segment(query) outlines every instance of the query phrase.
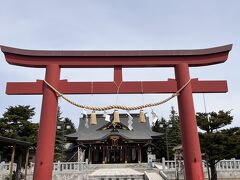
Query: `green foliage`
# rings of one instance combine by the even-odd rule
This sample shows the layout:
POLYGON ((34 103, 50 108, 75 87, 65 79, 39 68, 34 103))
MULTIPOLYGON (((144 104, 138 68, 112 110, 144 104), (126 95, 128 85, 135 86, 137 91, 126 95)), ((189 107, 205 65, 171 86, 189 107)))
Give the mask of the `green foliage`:
POLYGON ((224 157, 225 159, 234 158, 239 159, 240 157, 240 128, 238 127, 233 127, 233 128, 221 130, 221 133, 226 137, 228 137, 226 142, 224 143, 226 144, 225 147, 227 147, 226 153, 227 153, 224 157))
POLYGON ((177 145, 181 144, 181 138, 180 121, 179 116, 176 111, 175 111, 173 107, 171 107, 171 109, 169 119, 169 123, 173 125, 171 126, 173 127, 169 128, 168 136, 170 147, 171 149, 170 149, 172 153, 173 155, 173 153, 172 149, 177 146, 177 145))
POLYGON ((3 113, 2 117, 0 119, 0 135, 6 137, 13 138, 33 143, 33 147, 36 147, 37 137, 38 127, 37 123, 32 123, 31 120, 32 118, 35 114, 34 110, 36 109, 29 106, 25 106, 19 105, 17 106, 10 106, 7 110, 7 111, 3 113))
POLYGON ((230 114, 230 111, 223 112, 222 110, 217 113, 218 112, 202 113, 197 113, 197 124, 200 129, 204 131, 204 132, 199 133, 200 141, 202 149, 202 151, 206 153, 207 155, 207 160, 212 163, 215 163, 222 159, 226 158, 230 158, 231 154, 231 149, 228 148, 229 144, 232 140, 233 136, 233 132, 235 132, 237 128, 233 129, 225 130, 221 130, 219 129, 227 125, 231 124, 233 118, 230 114))
MULTIPOLYGON (((38 124, 36 123, 32 123, 31 120, 32 118, 35 114, 34 109, 36 108, 32 108, 29 106, 18 105, 16 106, 11 106, 7 108, 0 119, 0 136, 16 139, 26 141, 31 143, 33 144, 29 148, 34 151, 36 148, 37 140, 38 128, 38 124)), ((2 151, 4 156, 3 157, 5 161, 10 161, 12 149, 11 145, 7 144, 5 145, 1 146, 0 147, 0 151, 2 151)), ((17 147, 15 158, 16 158, 21 154, 25 155, 26 147, 19 147, 21 146, 17 147)), ((21 160, 24 162, 25 160, 26 159, 21 160)))
POLYGON ((66 144, 67 146, 67 140, 65 136, 66 135, 76 132, 76 129, 72 121, 68 118, 67 117, 65 118, 61 116, 62 112, 61 114, 60 106, 58 109, 57 118, 57 127, 56 134, 55 149, 54 160, 57 161, 66 161, 67 159, 67 152, 66 154, 67 149, 66 144))
POLYGON ((221 109, 218 113, 214 112, 206 113, 197 113, 197 124, 199 127, 199 128, 208 133, 223 127, 231 123, 234 117, 230 116, 231 111, 227 111, 225 112, 222 110, 221 109))
POLYGON ((179 124, 179 117, 175 110, 174 111, 174 107, 171 107, 171 109, 169 118, 168 122, 166 119, 162 118, 153 123, 152 130, 156 132, 159 132, 163 134, 159 139, 155 140, 153 140, 153 144, 154 150, 152 151, 156 154, 157 158, 161 158, 163 157, 167 158, 169 155, 169 159, 173 159, 174 157, 174 155, 173 148, 178 145, 181 144, 181 136, 179 124))
POLYGON ((161 127, 160 128, 161 124, 163 124, 166 120, 163 118, 161 118, 161 119, 154 122, 153 121, 152 129, 153 131, 158 132, 164 134, 159 138, 152 141, 153 151, 154 154, 156 154, 156 158, 158 158, 158 159, 163 157, 167 157, 166 139, 165 134, 165 129, 161 127))
POLYGON ((239 128, 233 128, 222 130, 220 129, 232 123, 233 118, 234 117, 230 115, 231 111, 226 111, 220 110, 219 112, 201 113, 197 113, 196 117, 198 126, 203 132, 199 133, 200 140, 202 153, 203 153, 207 154, 205 158, 211 170, 212 177, 210 178, 213 180, 217 179, 217 175, 215 165, 218 162, 223 159, 226 159, 239 157, 239 153, 240 145, 239 146, 240 138, 240 132, 239 128))

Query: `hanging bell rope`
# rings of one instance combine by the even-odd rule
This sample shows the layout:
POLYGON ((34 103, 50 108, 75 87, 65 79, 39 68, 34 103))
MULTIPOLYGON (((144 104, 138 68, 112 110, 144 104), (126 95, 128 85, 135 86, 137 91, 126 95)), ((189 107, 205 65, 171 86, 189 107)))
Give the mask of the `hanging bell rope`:
POLYGON ((112 123, 116 123, 114 124, 120 123, 119 113, 118 110, 114 110, 114 118, 112 123))
POLYGON ((97 124, 97 120, 95 111, 92 111, 90 119, 90 124, 92 125, 96 125, 97 124))
POLYGON ((174 93, 169 97, 163 100, 158 102, 145 104, 137 106, 133 106, 115 105, 106 106, 102 107, 90 106, 79 104, 71 100, 65 96, 61 93, 55 88, 45 80, 43 80, 57 95, 61 97, 68 102, 73 105, 80 108, 85 109, 91 110, 94 111, 104 111, 114 109, 118 109, 130 111, 135 110, 139 110, 150 107, 158 106, 163 104, 167 102, 173 98, 179 95, 182 90, 191 82, 191 79, 189 79, 189 81, 184 84, 176 93, 174 93))
POLYGON ((141 123, 145 123, 146 122, 145 115, 144 111, 142 109, 140 110, 139 119, 140 124, 141 123))

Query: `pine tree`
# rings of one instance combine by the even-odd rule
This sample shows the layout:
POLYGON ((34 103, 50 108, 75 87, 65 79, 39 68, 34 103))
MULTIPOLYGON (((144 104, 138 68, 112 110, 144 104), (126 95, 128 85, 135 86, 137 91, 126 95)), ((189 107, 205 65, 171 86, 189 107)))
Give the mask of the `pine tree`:
MULTIPOLYGON (((220 130, 227 125, 231 124, 233 117, 229 114, 232 112, 228 111, 224 111, 222 110, 217 113, 218 112, 202 113, 197 113, 196 117, 197 119, 197 124, 199 128, 203 131, 199 133, 200 140, 202 153, 206 153, 206 161, 208 164, 211 170, 211 180, 217 180, 217 173, 215 165, 220 161, 220 160, 234 157, 234 151, 236 154, 236 140, 235 143, 233 138, 234 138, 233 134, 230 134, 235 130, 220 130)), ((239 137, 238 140, 239 142, 239 137)))
POLYGON ((16 106, 11 106, 7 108, 7 111, 5 111, 0 119, 0 135, 6 137, 17 139, 33 143, 32 148, 36 148, 38 125, 37 123, 32 123, 31 120, 32 118, 35 114, 34 110, 36 109, 29 106, 18 105, 16 106))
MULTIPOLYGON (((18 105, 16 106, 12 106, 8 107, 6 111, 5 111, 0 119, 0 136, 16 139, 29 142, 31 143, 30 147, 29 147, 31 151, 35 151, 37 142, 38 127, 38 123, 32 123, 31 120, 32 118, 35 114, 34 110, 36 109, 29 106, 18 105)), ((16 178, 19 178, 21 173, 20 174, 21 165, 25 164, 25 159, 22 159, 22 156, 25 156, 26 151, 25 147, 18 146, 16 150, 15 155, 15 160, 17 160, 16 178)), ((7 145, 0 146, 0 151, 2 151, 4 155, 4 160, 9 161, 11 157, 12 148, 11 145, 5 144, 7 145)))
POLYGON ((154 139, 152 142, 153 149, 153 153, 155 154, 157 159, 159 159, 163 157, 167 157, 166 141, 165 134, 165 129, 160 126, 163 124, 165 124, 166 120, 163 118, 161 118, 161 119, 154 122, 153 121, 152 129, 155 133, 156 132, 162 133, 162 137, 161 135, 158 139, 154 139))
POLYGON ((174 107, 171 107, 171 109, 169 119, 169 124, 171 124, 171 127, 168 128, 168 145, 169 147, 170 157, 173 158, 174 154, 173 148, 181 144, 181 138, 180 123, 179 116, 175 110, 174 107))
POLYGON ((66 148, 67 143, 67 139, 66 139, 65 135, 70 134, 76 132, 75 126, 74 125, 70 119, 66 117, 65 118, 61 116, 62 112, 61 113, 60 107, 58 107, 57 118, 57 125, 56 136, 55 147, 54 160, 57 161, 66 161, 67 159, 66 153, 67 147, 66 148))
POLYGON ((157 158, 161 158, 164 157, 168 159, 173 159, 174 157, 174 155, 173 148, 180 144, 181 144, 181 136, 179 122, 179 117, 177 113, 174 108, 175 107, 171 107, 169 118, 168 122, 166 119, 162 118, 154 123, 153 122, 152 130, 156 132, 159 132, 163 134, 159 139, 153 141, 154 151, 152 151, 156 154, 157 158))

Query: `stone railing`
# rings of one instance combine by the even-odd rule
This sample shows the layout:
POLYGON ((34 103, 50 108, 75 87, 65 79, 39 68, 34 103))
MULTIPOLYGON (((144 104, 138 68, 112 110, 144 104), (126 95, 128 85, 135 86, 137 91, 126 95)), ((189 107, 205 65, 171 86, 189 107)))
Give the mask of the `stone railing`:
MULTIPOLYGON (((226 170, 240 170, 240 160, 235 159, 231 159, 229 160, 222 160, 217 163, 216 166, 217 171, 226 170)), ((162 169, 165 170, 175 170, 176 168, 183 169, 184 167, 184 163, 183 161, 169 160, 165 160, 165 158, 162 158, 162 169)), ((203 161, 203 169, 206 170, 207 170, 207 165, 205 161, 203 161)))
POLYGON ((56 162, 58 163, 54 163, 53 168, 53 172, 66 172, 69 171, 67 172, 71 171, 69 172, 76 171, 81 171, 86 170, 87 166, 86 168, 86 163, 84 162, 56 162))
MULTIPOLYGON (((10 163, 1 162, 0 165, 0 179, 4 179, 9 175, 10 171, 10 163)), ((16 167, 17 167, 16 163, 13 163, 13 171, 16 171, 16 167)))
MULTIPOLYGON (((87 164, 84 162, 55 162, 57 163, 53 163, 53 174, 66 173, 79 173, 85 171, 87 168, 87 164)), ((10 168, 10 163, 1 162, 0 165, 0 179, 4 179, 9 176, 10 168)), ((33 173, 34 169, 34 163, 30 163, 29 168, 28 166, 28 170, 27 172, 29 178, 29 176, 31 177, 33 173)), ((14 163, 13 166, 13 171, 16 171, 16 163, 14 163)), ((24 169, 21 170, 22 174, 26 173, 25 172, 24 169)))
MULTIPOLYGON (((10 163, 1 162, 0 165, 0 172, 9 171, 10 169, 10 163)), ((17 166, 16 163, 13 163, 13 171, 15 171, 17 166)))
POLYGON ((216 165, 216 169, 219 170, 223 169, 226 170, 231 170, 236 169, 240 170, 240 160, 232 159, 230 160, 223 160, 217 163, 216 165))
MULTIPOLYGON (((235 159, 232 159, 228 160, 223 160, 219 161, 216 165, 216 168, 219 180, 220 179, 240 179, 240 160, 235 159)), ((163 157, 162 162, 161 164, 157 163, 156 166, 157 167, 165 173, 167 174, 168 179, 176 179, 176 177, 179 177, 179 179, 184 179, 184 163, 183 161, 165 160, 163 157)), ((208 178, 208 175, 210 175, 210 169, 207 168, 207 165, 205 161, 203 161, 203 165, 204 175, 205 178, 208 178)))
MULTIPOLYGON (((139 168, 143 169, 147 167, 147 164, 125 164, 115 165, 107 164, 103 165, 87 164, 84 162, 57 162, 53 164, 53 177, 61 176, 69 176, 71 180, 70 176, 74 176, 78 177, 80 176, 87 175, 89 171, 93 171, 100 167, 111 168, 112 166, 116 168, 116 167, 124 165, 125 167, 136 169, 134 168, 139 168)), ((218 173, 221 177, 239 177, 240 179, 240 160, 234 159, 230 159, 232 160, 223 160, 219 162, 216 164, 216 168, 218 173)), ((156 163, 156 166, 158 166, 160 170, 167 173, 169 178, 169 175, 175 177, 176 172, 177 170, 180 174, 184 174, 184 165, 183 161, 166 160, 163 158, 161 163, 156 163)), ((8 163, 1 162, 0 165, 0 179, 5 179, 3 178, 8 177, 10 168, 10 164, 8 163)), ((27 175, 28 173, 28 179, 32 179, 32 177, 34 169, 34 163, 30 163, 30 165, 28 168, 27 175)), ((207 167, 205 161, 203 161, 203 167, 205 174, 206 177, 207 175, 207 167)), ((16 171, 16 165, 14 162, 13 167, 13 171, 16 171)), ((24 174, 24 169, 22 169, 22 173, 24 174)), ((53 178, 56 179, 58 178, 53 178)))

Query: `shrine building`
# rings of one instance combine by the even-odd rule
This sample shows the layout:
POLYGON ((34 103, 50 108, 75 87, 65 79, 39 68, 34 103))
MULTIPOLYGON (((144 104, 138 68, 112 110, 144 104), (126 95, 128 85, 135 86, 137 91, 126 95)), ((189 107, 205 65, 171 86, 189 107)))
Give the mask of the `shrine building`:
POLYGON ((113 122, 113 115, 111 115, 110 121, 105 121, 105 117, 99 114, 97 117, 97 125, 89 125, 89 127, 86 127, 86 118, 84 117, 80 119, 80 123, 77 132, 69 135, 67 135, 68 139, 78 144, 82 147, 85 147, 84 162, 87 158, 89 163, 97 164, 106 163, 130 163, 147 162, 147 154, 151 152, 151 144, 152 140, 161 136, 161 133, 159 133, 152 131, 150 125, 149 120, 146 116, 146 122, 142 124, 139 120, 139 114, 132 114, 132 130, 129 129, 129 118, 127 114, 120 114, 120 122, 117 123, 113 122))

